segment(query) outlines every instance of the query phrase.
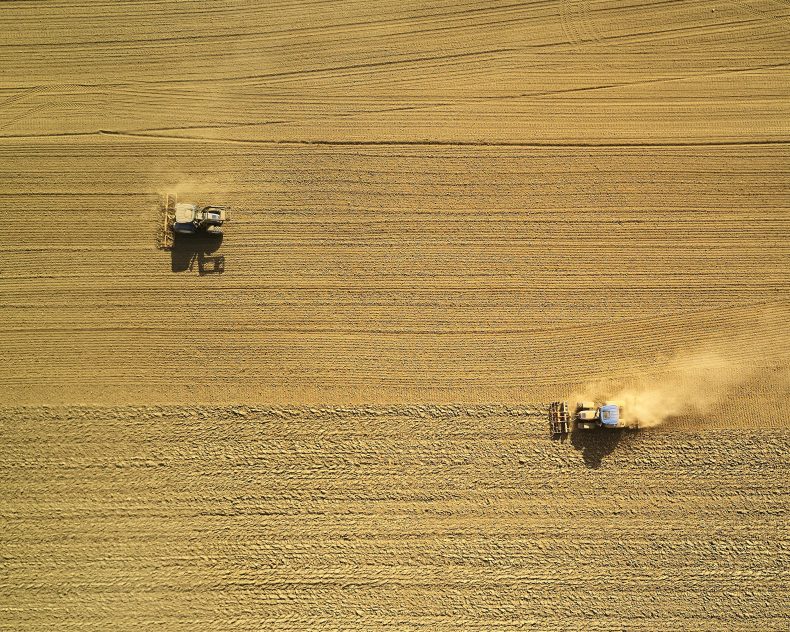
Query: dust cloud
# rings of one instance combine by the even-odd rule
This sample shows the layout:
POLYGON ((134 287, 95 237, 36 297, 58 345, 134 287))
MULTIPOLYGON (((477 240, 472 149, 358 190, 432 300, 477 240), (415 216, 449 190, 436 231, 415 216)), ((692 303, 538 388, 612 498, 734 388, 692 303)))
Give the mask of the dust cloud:
POLYGON ((620 384, 613 381, 600 381, 589 385, 576 395, 574 401, 612 402, 621 406, 623 421, 628 425, 643 427, 655 427, 674 417, 687 416, 705 417, 735 394, 738 388, 766 375, 770 375, 770 381, 780 380, 785 389, 790 381, 790 374, 786 371, 772 371, 755 358, 743 358, 724 349, 703 349, 676 354, 649 374, 638 375, 620 384))

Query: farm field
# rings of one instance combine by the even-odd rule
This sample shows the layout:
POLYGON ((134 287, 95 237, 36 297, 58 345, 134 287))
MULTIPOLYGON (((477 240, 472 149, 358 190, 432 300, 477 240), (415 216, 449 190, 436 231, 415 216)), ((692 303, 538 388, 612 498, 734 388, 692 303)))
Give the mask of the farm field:
POLYGON ((638 375, 689 346, 743 341, 728 354, 766 356, 766 365, 786 364, 788 310, 788 84, 787 7, 779 2, 679 2, 628 6, 607 2, 503 3, 406 2, 212 3, 185 2, 102 4, 61 1, 43 5, 9 2, 0 17, 8 41, 1 47, 0 176, 6 215, 5 262, 0 271, 4 333, 0 345, 7 369, 1 392, 18 404, 303 402, 544 401, 598 378, 638 375), (167 190, 235 208, 225 240, 216 252, 196 252, 187 243, 173 253, 155 251, 159 195, 167 190), (223 274, 200 274, 200 257, 222 257, 223 274))
POLYGON ((612 434, 580 433, 564 444, 547 438, 544 410, 498 406, 419 406, 336 409, 151 407, 16 410, 1 416, 0 489, 3 499, 3 576, 0 582, 0 630, 38 630, 55 621, 61 630, 233 629, 238 630, 456 629, 461 630, 521 629, 656 630, 656 623, 677 630, 782 630, 788 624, 786 498, 788 430, 641 431, 612 434))
POLYGON ((4 208, 4 260, 0 270, 0 429, 0 629, 179 629, 647 629, 787 629, 787 403, 790 390, 790 5, 780 0, 621 3, 611 0, 199 1, 4 2, 0 19, 0 200, 4 208), (602 390, 672 396, 667 423, 645 432, 548 441, 545 404, 602 390), (222 242, 180 240, 172 251, 157 250, 161 195, 233 207, 222 242))

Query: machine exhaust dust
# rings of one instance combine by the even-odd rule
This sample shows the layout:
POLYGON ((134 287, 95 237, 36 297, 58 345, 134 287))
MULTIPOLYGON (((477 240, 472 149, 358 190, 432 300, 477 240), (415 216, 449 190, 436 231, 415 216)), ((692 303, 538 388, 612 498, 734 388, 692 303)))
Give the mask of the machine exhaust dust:
POLYGON ((704 416, 711 413, 739 387, 754 379, 762 368, 753 361, 735 360, 722 351, 700 351, 676 355, 656 371, 631 378, 625 383, 605 381, 590 384, 574 397, 576 401, 586 400, 612 402, 621 408, 621 425, 628 427, 656 427, 674 417, 687 416, 704 416))

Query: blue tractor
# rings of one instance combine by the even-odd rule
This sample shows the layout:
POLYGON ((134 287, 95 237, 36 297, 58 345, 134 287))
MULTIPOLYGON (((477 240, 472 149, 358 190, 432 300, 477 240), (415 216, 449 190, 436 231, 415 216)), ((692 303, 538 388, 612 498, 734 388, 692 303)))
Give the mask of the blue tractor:
MULTIPOLYGON (((592 430, 598 428, 623 428, 632 424, 626 424, 621 413, 621 407, 617 404, 609 402, 601 404, 589 401, 577 403, 572 421, 576 428, 582 430, 592 430)), ((550 432, 552 436, 564 435, 570 431, 571 421, 568 402, 553 402, 549 408, 549 420, 550 432)))
POLYGON ((619 405, 612 403, 605 403, 597 406, 595 402, 581 402, 577 404, 575 417, 576 427, 580 429, 587 430, 598 428, 618 428, 626 426, 621 419, 621 410, 619 405))

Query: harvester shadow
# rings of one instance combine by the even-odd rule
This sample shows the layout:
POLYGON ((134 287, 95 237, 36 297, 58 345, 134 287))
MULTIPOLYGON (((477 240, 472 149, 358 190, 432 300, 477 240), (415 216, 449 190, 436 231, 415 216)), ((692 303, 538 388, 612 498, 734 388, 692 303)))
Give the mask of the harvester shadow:
POLYGON ((571 443, 575 449, 581 451, 583 460, 586 466, 593 469, 599 468, 604 458, 611 454, 626 436, 633 431, 622 428, 620 429, 607 429, 585 430, 574 429, 571 433, 571 443))
POLYGON ((206 235, 182 236, 176 235, 171 252, 171 272, 193 271, 196 262, 198 269, 198 274, 202 276, 210 274, 223 274, 224 268, 225 256, 214 254, 222 244, 223 236, 219 235, 206 235))

